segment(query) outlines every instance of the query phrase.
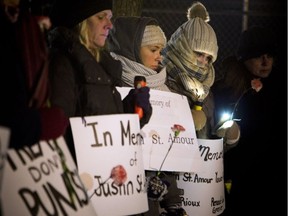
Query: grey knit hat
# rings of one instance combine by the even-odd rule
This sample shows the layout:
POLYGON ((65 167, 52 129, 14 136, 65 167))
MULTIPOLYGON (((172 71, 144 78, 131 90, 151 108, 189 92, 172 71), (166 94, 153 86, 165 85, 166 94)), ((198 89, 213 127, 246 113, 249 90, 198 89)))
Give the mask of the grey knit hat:
POLYGON ((54 0, 54 4, 53 4, 49 15, 53 26, 55 27, 60 26, 71 28, 82 22, 82 21, 95 14, 101 11, 109 9, 112 10, 112 0, 54 0))
POLYGON ((212 56, 212 62, 215 62, 217 58, 218 48, 216 35, 212 27, 200 17, 196 17, 194 18, 189 20, 182 26, 184 30, 185 38, 186 36, 187 41, 189 41, 191 49, 195 51, 204 53, 208 54, 212 56))
POLYGON ((162 29, 157 25, 147 25, 145 28, 141 44, 141 46, 152 45, 158 44, 159 45, 166 46, 166 44, 167 40, 165 35, 162 29))
MULTIPOLYGON (((114 21, 113 25, 113 29, 111 30, 107 39, 107 47, 109 51, 124 56, 129 59, 138 63, 142 63, 140 55, 140 51, 142 43, 144 33, 147 26, 158 26, 158 22, 155 18, 151 17, 147 17, 125 16, 118 16, 114 21)), ((149 41, 147 35, 145 41, 149 41)))

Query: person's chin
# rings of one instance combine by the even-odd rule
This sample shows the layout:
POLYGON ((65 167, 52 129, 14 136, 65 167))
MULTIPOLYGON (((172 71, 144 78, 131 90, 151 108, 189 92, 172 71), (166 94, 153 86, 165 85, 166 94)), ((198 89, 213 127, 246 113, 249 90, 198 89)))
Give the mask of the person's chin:
POLYGON ((260 77, 265 78, 266 78, 270 75, 271 71, 265 71, 260 73, 260 77))
POLYGON ((106 40, 102 41, 104 42, 99 42, 97 43, 97 47, 101 48, 104 47, 105 43, 106 40))
POLYGON ((151 67, 149 68, 156 71, 158 68, 158 66, 153 66, 151 67))

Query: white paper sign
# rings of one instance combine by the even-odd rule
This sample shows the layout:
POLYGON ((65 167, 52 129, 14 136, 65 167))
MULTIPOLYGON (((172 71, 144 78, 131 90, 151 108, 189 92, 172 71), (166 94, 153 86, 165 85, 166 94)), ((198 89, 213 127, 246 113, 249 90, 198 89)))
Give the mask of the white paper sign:
POLYGON ((78 167, 80 175, 87 189, 88 193, 91 198, 92 203, 98 216, 106 216, 111 215, 115 216, 136 214, 148 211, 148 204, 147 193, 145 189, 145 173, 143 163, 143 155, 142 151, 143 139, 140 134, 139 121, 137 114, 121 114, 117 115, 105 115, 85 117, 85 121, 81 118, 70 118, 75 146, 78 167))
MULTIPOLYGON (((150 102, 153 108, 153 112, 150 121, 141 129, 141 133, 144 138, 143 152, 144 158, 144 168, 147 170, 159 170, 161 167, 161 171, 186 172, 191 172, 199 170, 199 163, 201 163, 200 156, 194 123, 189 105, 186 97, 175 93, 150 89, 150 102), (175 138, 175 125, 181 125, 184 129, 175 138)), ((126 96, 131 88, 126 87, 118 88, 118 89, 123 99, 126 96)))
POLYGON ((75 164, 62 136, 55 141, 43 141, 30 147, 26 147, 19 150, 8 149, 7 158, 5 162, 2 189, 2 212, 4 216, 20 216, 37 215, 41 216, 50 215, 66 216, 87 215, 96 215, 96 214, 83 185, 78 175, 75 164), (57 144, 60 150, 58 151, 57 144))
POLYGON ((223 139, 210 140, 198 139, 201 154, 202 162, 202 167, 201 171, 193 173, 181 173, 177 182, 178 187, 184 189, 184 194, 182 197, 182 206, 186 211, 188 215, 207 216, 213 216, 221 214, 224 211, 225 207, 224 180, 223 165, 223 139))
POLYGON ((9 144, 10 138, 10 129, 6 127, 0 126, 0 185, 1 183, 0 190, 1 193, 2 184, 2 181, 4 169, 6 155, 9 144))

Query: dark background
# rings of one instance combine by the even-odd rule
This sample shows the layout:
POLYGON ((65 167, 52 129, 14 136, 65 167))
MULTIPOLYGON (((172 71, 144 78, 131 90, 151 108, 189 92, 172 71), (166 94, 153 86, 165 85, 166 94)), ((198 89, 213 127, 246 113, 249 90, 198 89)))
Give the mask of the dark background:
MULTIPOLYGON (((218 44, 219 48, 217 61, 215 63, 216 72, 221 73, 218 69, 222 59, 234 53, 236 50, 240 34, 243 29, 242 24, 243 16, 247 15, 248 18, 247 27, 250 27, 254 25, 259 25, 266 26, 271 29, 277 36, 277 40, 279 39, 280 46, 282 53, 281 55, 287 55, 287 0, 248 0, 249 6, 248 12, 244 13, 243 10, 243 4, 244 0, 203 0, 199 2, 204 4, 210 15, 210 21, 209 23, 213 28, 217 36, 218 44)), ((171 34, 183 23, 188 20, 186 15, 188 7, 190 7, 193 1, 189 0, 144 0, 144 4, 142 16, 151 16, 157 18, 167 37, 170 38, 171 34)), ((284 65, 287 66, 287 60, 284 65)))
MULTIPOLYGON (((243 17, 247 15, 247 21, 246 23, 248 28, 254 25, 259 25, 268 27, 274 32, 279 43, 279 50, 285 62, 281 62, 283 69, 283 78, 286 78, 287 70, 287 0, 246 0, 248 3, 248 11, 244 12, 243 11, 244 0, 203 0, 199 2, 204 4, 208 11, 210 16, 210 21, 209 23, 215 31, 217 36, 219 49, 218 54, 218 59, 214 64, 216 71, 216 77, 221 77, 220 65, 223 58, 235 53, 240 34, 245 27, 243 27, 243 17)), ((154 17, 158 20, 168 39, 169 39, 172 33, 183 23, 187 20, 186 12, 194 0, 143 0, 143 5, 142 16, 149 16, 154 17)), ((32 12, 39 14, 48 15, 52 4, 53 0, 27 0, 31 5, 32 12)), ((69 5, 67 5, 67 9, 69 9, 69 5)))

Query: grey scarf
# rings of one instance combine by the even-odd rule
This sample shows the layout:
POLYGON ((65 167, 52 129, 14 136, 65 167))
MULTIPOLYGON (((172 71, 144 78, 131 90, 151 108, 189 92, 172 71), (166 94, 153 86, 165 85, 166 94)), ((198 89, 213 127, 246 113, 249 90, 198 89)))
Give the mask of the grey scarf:
POLYGON ((134 77, 140 75, 144 76, 146 78, 147 86, 151 88, 152 89, 166 91, 170 91, 168 87, 165 85, 166 77, 166 68, 164 67, 158 72, 151 69, 147 67, 142 64, 132 61, 125 57, 112 52, 110 52, 111 56, 115 59, 121 61, 122 65, 122 72, 123 70, 122 78, 123 82, 128 86, 133 86, 134 84, 134 77))
POLYGON ((172 37, 163 51, 164 59, 163 64, 166 66, 169 79, 171 79, 179 85, 183 86, 186 91, 190 93, 190 97, 191 97, 193 101, 197 101, 201 102, 205 99, 209 92, 210 88, 214 84, 215 72, 212 63, 203 68, 198 66, 195 52, 190 48, 189 43, 183 34, 182 35, 180 31, 173 39, 172 37))

